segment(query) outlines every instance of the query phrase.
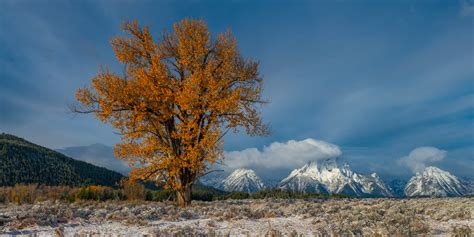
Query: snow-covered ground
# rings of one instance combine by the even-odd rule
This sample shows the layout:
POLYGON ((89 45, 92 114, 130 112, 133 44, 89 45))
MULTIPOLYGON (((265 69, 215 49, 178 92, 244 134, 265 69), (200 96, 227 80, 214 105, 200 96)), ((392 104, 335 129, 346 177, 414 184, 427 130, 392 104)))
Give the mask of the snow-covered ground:
POLYGON ((33 205, 0 205, 0 236, 145 236, 191 236, 195 235, 204 236, 293 236, 297 235, 312 236, 337 234, 368 235, 380 234, 384 236, 399 234, 404 236, 423 234, 431 236, 442 236, 454 233, 470 233, 474 228, 474 198, 423 198, 421 199, 345 199, 311 200, 234 200, 207 202, 193 202, 192 206, 186 209, 175 207, 169 203, 151 202, 86 202, 78 203, 44 202, 33 205))

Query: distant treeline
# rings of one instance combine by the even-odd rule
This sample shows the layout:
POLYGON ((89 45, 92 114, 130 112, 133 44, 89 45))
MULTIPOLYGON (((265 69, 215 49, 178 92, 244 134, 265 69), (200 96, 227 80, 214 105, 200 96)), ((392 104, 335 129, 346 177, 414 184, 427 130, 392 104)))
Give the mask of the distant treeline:
MULTIPOLYGON (((154 190, 146 188, 143 184, 124 181, 119 188, 113 188, 105 186, 94 185, 81 187, 59 186, 48 186, 33 184, 17 184, 11 187, 0 187, 0 203, 6 204, 10 203, 21 204, 29 203, 30 204, 40 201, 53 200, 58 200, 68 202, 84 201, 88 200, 95 201, 106 201, 110 200, 121 201, 162 201, 173 200, 175 196, 173 192, 166 190, 154 190)), ((331 195, 311 193, 298 193, 276 189, 263 190, 255 193, 233 192, 226 192, 200 185, 194 185, 192 192, 192 196, 193 200, 207 201, 233 199, 263 199, 268 198, 283 199, 340 198, 346 198, 349 196, 335 194, 331 195)))
POLYGON ((315 198, 313 199, 336 198, 350 198, 351 196, 343 194, 333 194, 311 193, 306 193, 296 192, 284 190, 275 188, 271 189, 266 189, 254 193, 238 192, 231 192, 224 196, 224 199, 263 199, 267 198, 284 199, 310 199, 315 198))

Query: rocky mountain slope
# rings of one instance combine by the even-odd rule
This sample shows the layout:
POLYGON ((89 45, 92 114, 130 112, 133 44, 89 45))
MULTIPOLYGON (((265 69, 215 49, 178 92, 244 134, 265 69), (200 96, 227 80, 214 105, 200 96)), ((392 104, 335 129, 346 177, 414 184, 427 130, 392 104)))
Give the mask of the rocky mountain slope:
POLYGON ((407 183, 407 180, 396 179, 388 182, 388 186, 393 195, 397 197, 404 197, 404 189, 407 183))
POLYGON ((302 192, 313 192, 330 193, 345 194, 357 196, 392 196, 391 191, 375 173, 367 176, 353 172, 347 163, 340 165, 336 159, 326 159, 306 164, 306 165, 301 168, 293 170, 290 175, 281 181, 278 188, 302 192))
POLYGON ((226 178, 219 183, 218 188, 222 189, 222 190, 230 192, 234 191, 245 192, 254 192, 259 191, 265 188, 263 181, 259 178, 253 170, 249 169, 238 169, 233 172, 226 178))
POLYGON ((417 174, 409 180, 404 190, 405 195, 409 197, 426 196, 435 196, 439 197, 454 196, 461 196, 467 194, 467 189, 457 177, 453 175, 448 172, 435 167, 426 167, 423 172, 417 174))

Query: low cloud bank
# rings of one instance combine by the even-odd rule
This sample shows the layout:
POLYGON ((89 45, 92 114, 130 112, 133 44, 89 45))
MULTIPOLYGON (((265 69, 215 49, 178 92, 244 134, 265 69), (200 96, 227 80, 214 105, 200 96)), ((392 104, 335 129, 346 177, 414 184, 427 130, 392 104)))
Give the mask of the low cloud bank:
POLYGON ((447 151, 441 150, 435 147, 418 147, 411 151, 407 156, 400 158, 398 162, 402 165, 407 167, 414 173, 421 172, 431 163, 443 160, 446 157, 447 151))
POLYGON ((118 172, 124 175, 128 175, 128 173, 131 169, 123 159, 116 158, 112 147, 100 144, 92 144, 94 145, 85 146, 67 147, 63 149, 58 149, 57 151, 78 160, 84 161, 95 165, 113 170, 118 172))
POLYGON ((261 168, 268 169, 291 169, 302 166, 308 162, 322 159, 333 158, 341 156, 342 152, 338 146, 327 142, 309 138, 301 141, 291 140, 284 143, 274 142, 260 150, 256 148, 249 148, 244 150, 227 152, 225 154, 225 163, 227 167, 231 169, 242 168, 248 168, 257 169, 261 168))

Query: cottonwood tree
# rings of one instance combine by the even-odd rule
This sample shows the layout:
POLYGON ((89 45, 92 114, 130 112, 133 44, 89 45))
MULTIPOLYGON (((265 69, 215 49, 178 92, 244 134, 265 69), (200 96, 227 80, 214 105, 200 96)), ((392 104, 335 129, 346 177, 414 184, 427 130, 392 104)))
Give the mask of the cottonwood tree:
POLYGON ((263 123, 258 110, 264 102, 261 97, 262 87, 262 79, 259 75, 257 62, 242 57, 237 47, 236 40, 230 32, 219 34, 212 39, 206 23, 201 20, 185 19, 173 25, 173 30, 162 35, 156 42, 151 35, 148 27, 140 27, 136 21, 122 24, 122 29, 129 34, 125 37, 112 38, 111 44, 120 63, 124 65, 123 73, 115 73, 103 68, 92 80, 92 84, 77 90, 76 95, 78 102, 70 108, 76 113, 93 113, 98 119, 115 127, 121 136, 121 143, 115 145, 114 149, 116 156, 129 162, 134 168, 130 173, 131 178, 162 182, 164 187, 175 191, 178 206, 187 206, 191 201, 191 189, 194 182, 201 176, 210 172, 210 165, 223 159, 222 138, 230 130, 236 132, 243 127, 248 135, 267 135, 268 127, 263 123))

